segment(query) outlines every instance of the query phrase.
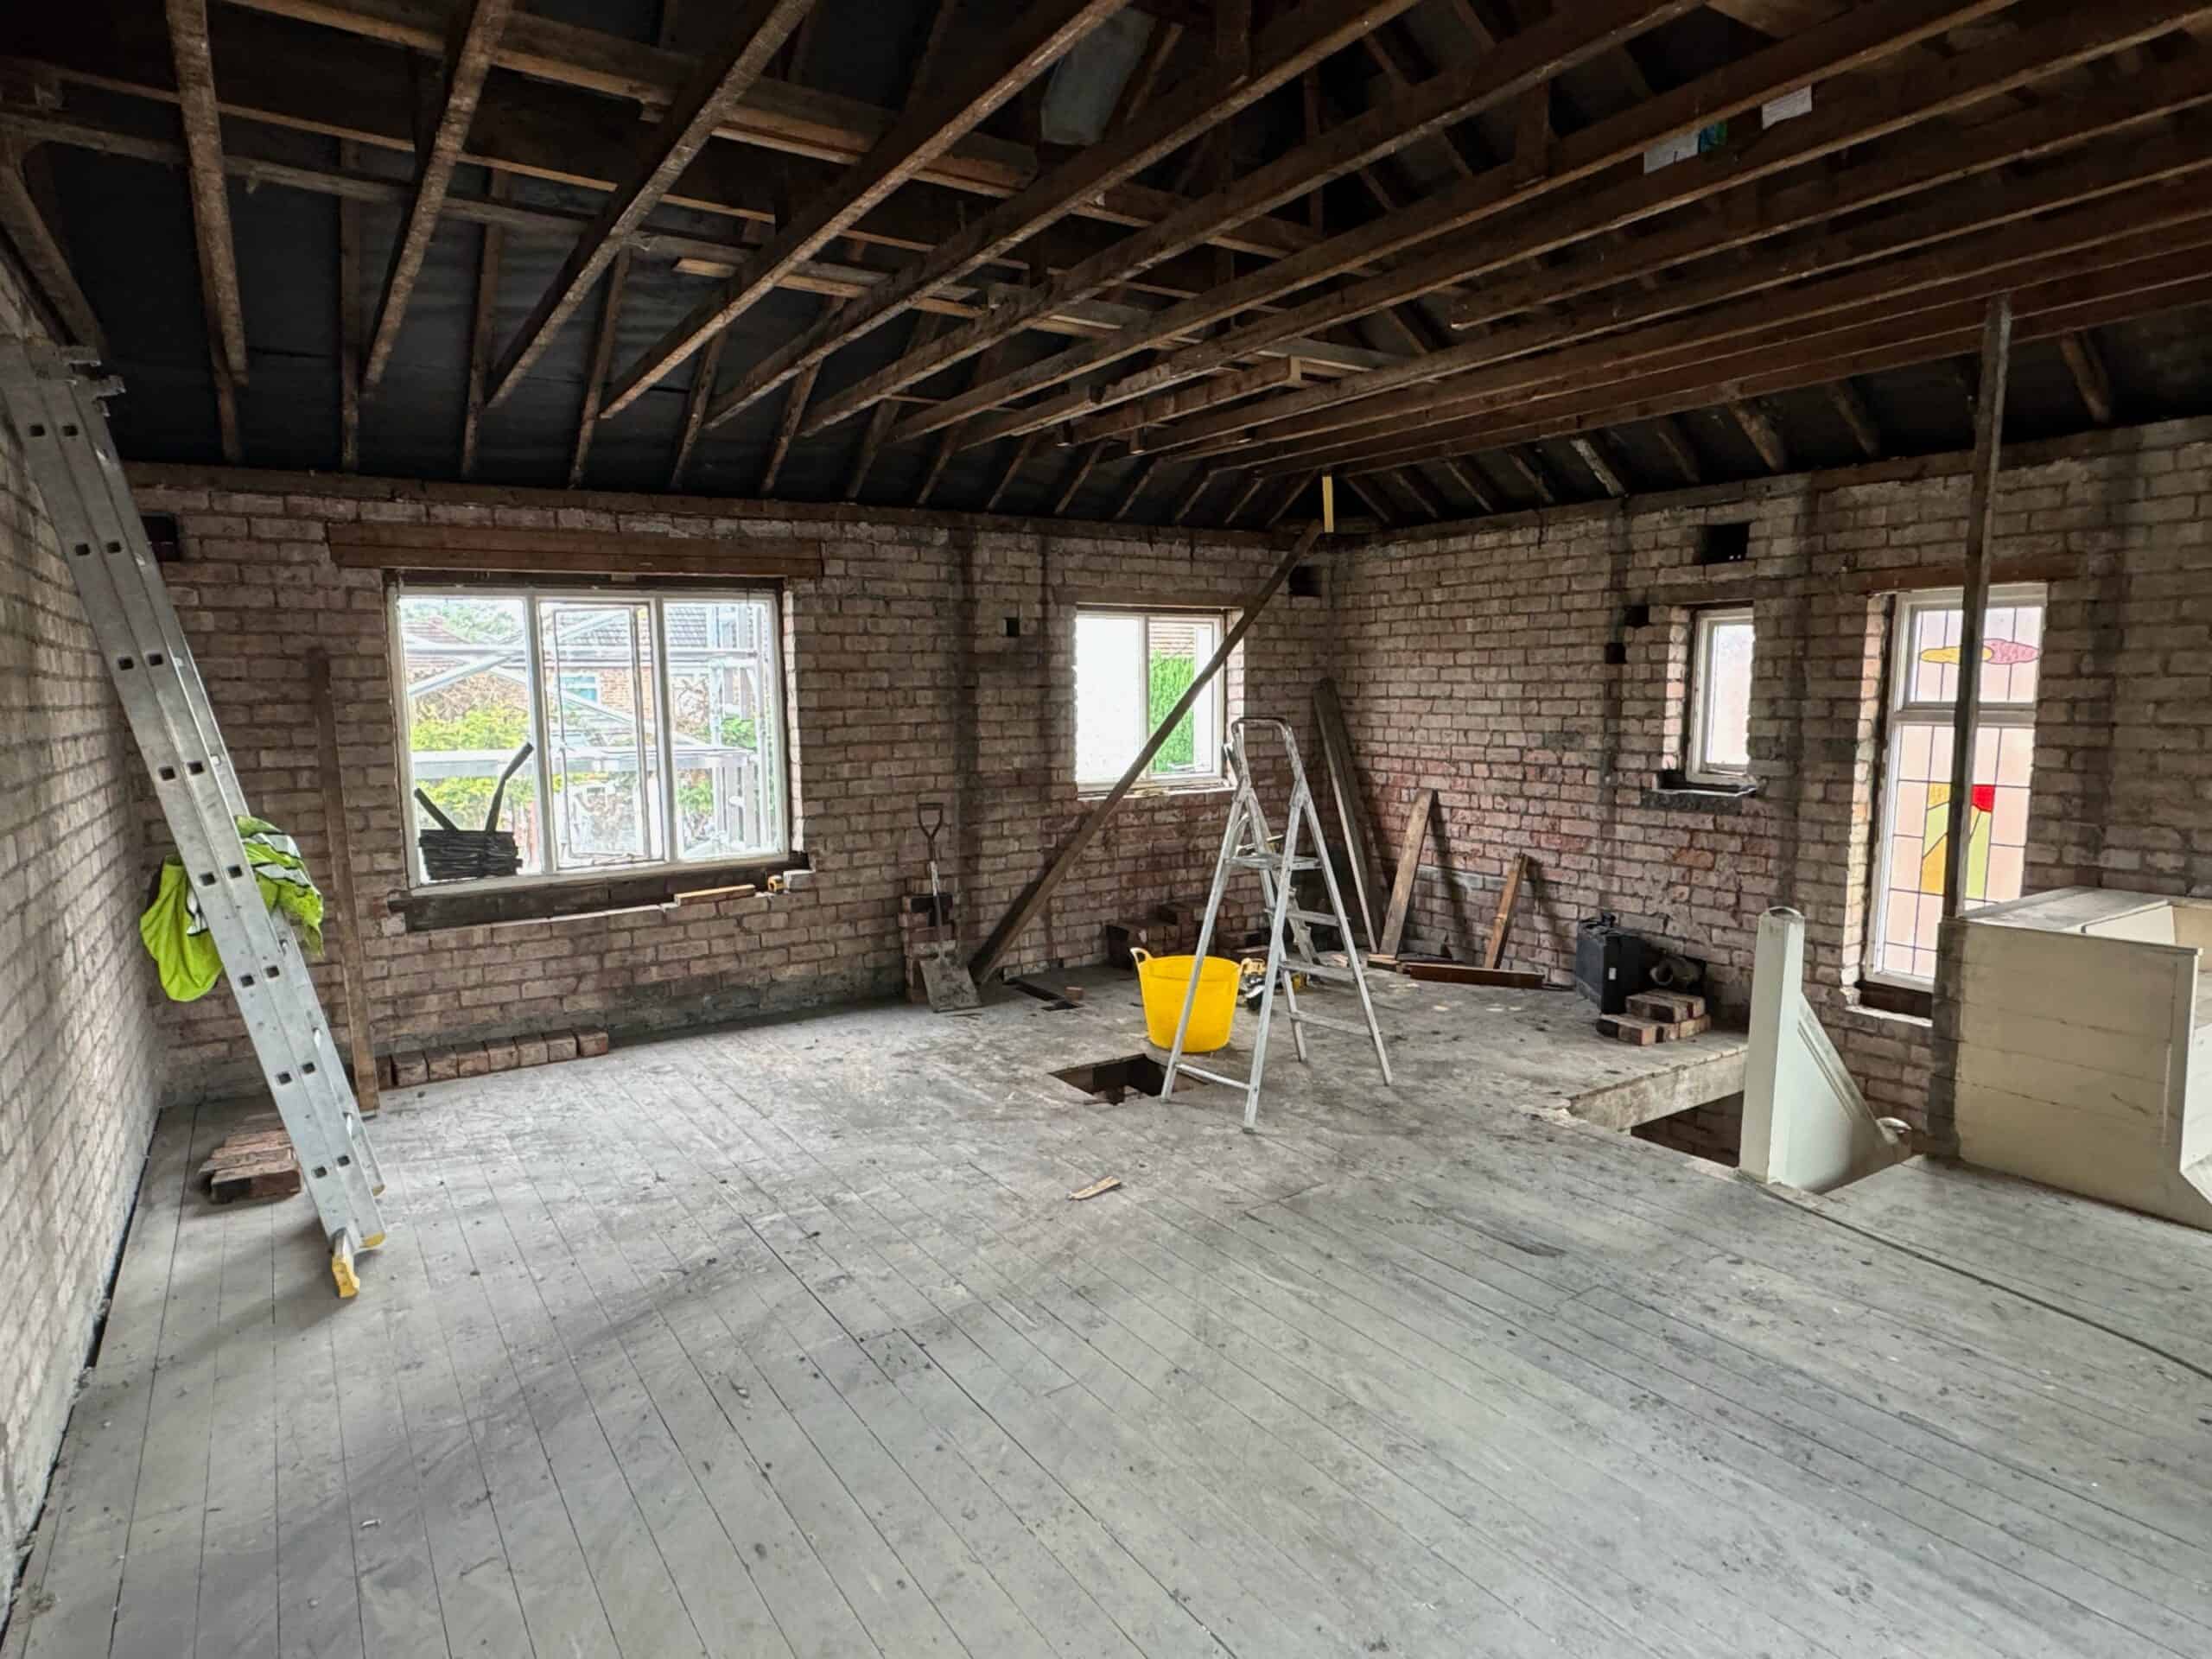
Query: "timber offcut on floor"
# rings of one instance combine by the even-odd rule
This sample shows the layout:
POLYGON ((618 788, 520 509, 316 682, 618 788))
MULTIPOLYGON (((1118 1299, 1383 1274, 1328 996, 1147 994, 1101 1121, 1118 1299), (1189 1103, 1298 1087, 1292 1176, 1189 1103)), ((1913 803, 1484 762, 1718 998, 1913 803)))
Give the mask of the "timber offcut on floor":
POLYGON ((243 1108, 171 1112, 159 1131, 101 1350, 79 1402, 4 1656, 67 1655, 1103 1655, 2198 1656, 2212 1635, 2212 1237, 2009 1181, 1915 1164, 1806 1207, 1567 1113, 1566 1100, 1632 1061, 1572 997, 1389 983, 1382 1005, 1401 1077, 1385 1091, 1357 1044, 1320 1035, 1310 1070, 1277 1046, 1255 1137, 1222 1088, 1103 1104, 1049 1074, 1141 1048, 1133 986, 1100 976, 1072 1011, 1016 996, 967 1020, 884 1007, 622 1048, 601 1058, 391 1094, 377 1130, 393 1230, 352 1304, 333 1300, 306 1198, 210 1207, 191 1175, 243 1108), (1084 1203, 1065 1195, 1109 1174, 1123 1185, 1084 1203))

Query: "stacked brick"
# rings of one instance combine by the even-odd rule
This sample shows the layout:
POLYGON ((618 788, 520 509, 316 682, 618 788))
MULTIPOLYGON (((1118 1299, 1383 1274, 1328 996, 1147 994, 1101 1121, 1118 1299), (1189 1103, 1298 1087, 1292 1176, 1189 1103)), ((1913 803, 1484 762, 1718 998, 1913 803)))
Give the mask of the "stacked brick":
MULTIPOLYGON (((167 574, 255 810, 295 833, 313 867, 325 854, 303 663, 310 645, 330 652, 376 1035, 382 1052, 461 1047, 589 1022, 620 1034, 900 990, 906 969, 901 912, 927 882, 916 804, 946 804, 939 854, 969 948, 1038 872, 1085 809, 1073 783, 1075 608, 1086 601, 1230 607, 1263 573, 1270 553, 1260 538, 1078 527, 1065 534, 977 528, 946 515, 887 515, 879 523, 718 501, 555 493, 150 467, 132 471, 142 508, 178 515, 187 557, 167 574), (353 522, 458 524, 718 537, 820 553, 823 575, 788 583, 785 610, 795 819, 814 874, 796 891, 520 925, 408 931, 386 901, 407 882, 385 594, 376 573, 337 569, 327 551, 329 527, 353 522)), ((1100 961, 1105 923, 1203 896, 1228 800, 1204 791, 1131 798, 1007 960, 1015 972, 1100 961)), ((1232 707, 1305 719, 1328 638, 1326 599, 1281 596, 1241 650, 1230 685, 1232 707)), ((226 996, 176 1009, 169 1085, 181 1095, 231 1086, 251 1076, 251 1054, 226 996)), ((343 1027, 334 968, 317 973, 327 1009, 343 1027)))
MULTIPOLYGON (((1764 907, 1786 904, 1808 916, 1808 993, 1877 1110, 1919 1120, 1931 1062, 1928 1025, 1860 1006, 1857 988, 1866 950, 1886 605, 1878 573, 1960 563, 1967 481, 1954 459, 1886 466, 1502 519, 1481 529, 1404 535, 1363 551, 1338 596, 1337 674, 1376 821, 1396 823, 1415 789, 1438 789, 1443 855, 1421 873, 1414 931, 1471 947, 1481 941, 1506 859, 1521 850, 1535 861, 1512 937, 1509 965, 1569 976, 1576 919, 1608 909, 1670 948, 1712 964, 1712 991, 1726 1015, 1745 1008, 1757 921, 1764 907), (1692 607, 1751 600, 1758 626, 1751 743, 1758 795, 1726 804, 1654 788, 1662 770, 1680 765, 1692 607), (1704 525, 1751 520, 1749 563, 1700 564, 1704 525), (1630 626, 1630 606, 1649 606, 1649 624, 1630 626)), ((2008 449, 1994 555, 2058 562, 2050 594, 2026 878, 2030 889, 2069 884, 2212 893, 2212 831, 2199 827, 2212 794, 2212 423, 2197 420, 2008 449)))
MULTIPOLYGON (((139 761, 20 450, 0 428, 0 1545, 14 1546, 34 1522, 128 1214, 153 1120, 162 1048, 135 918, 143 902, 143 850, 138 819, 139 761)), ((39 332, 10 263, 0 253, 0 335, 39 332)), ((0 1606, 4 1606, 17 1560, 12 1547, 0 1568, 0 1606)))

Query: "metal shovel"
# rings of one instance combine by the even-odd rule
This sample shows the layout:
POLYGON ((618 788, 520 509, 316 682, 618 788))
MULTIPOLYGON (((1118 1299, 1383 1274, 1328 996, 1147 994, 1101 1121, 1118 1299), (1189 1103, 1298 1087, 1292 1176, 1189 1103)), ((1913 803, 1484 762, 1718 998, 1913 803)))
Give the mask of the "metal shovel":
POLYGON ((918 955, 929 1003, 934 1012, 949 1013, 974 1010, 981 1007, 978 990, 960 954, 942 895, 934 843, 944 823, 944 809, 941 802, 918 803, 917 814, 927 846, 933 913, 938 926, 938 938, 920 947, 918 955))

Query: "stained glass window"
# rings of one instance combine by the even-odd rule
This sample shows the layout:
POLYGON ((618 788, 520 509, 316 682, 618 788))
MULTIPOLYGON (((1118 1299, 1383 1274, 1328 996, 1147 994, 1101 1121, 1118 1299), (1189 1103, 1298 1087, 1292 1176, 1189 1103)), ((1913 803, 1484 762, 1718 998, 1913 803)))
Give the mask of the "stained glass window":
MULTIPOLYGON (((1897 623, 1889 738, 1869 959, 1872 973, 1887 979, 1932 982, 1944 890, 1963 606, 1959 593, 1910 594, 1902 601, 1897 623)), ((2044 629, 2044 594, 2039 588, 1993 590, 1985 617, 1980 686, 1966 831, 1967 842, 1964 901, 1968 906, 2018 898, 2023 890, 2034 741, 2033 721, 2044 629)))

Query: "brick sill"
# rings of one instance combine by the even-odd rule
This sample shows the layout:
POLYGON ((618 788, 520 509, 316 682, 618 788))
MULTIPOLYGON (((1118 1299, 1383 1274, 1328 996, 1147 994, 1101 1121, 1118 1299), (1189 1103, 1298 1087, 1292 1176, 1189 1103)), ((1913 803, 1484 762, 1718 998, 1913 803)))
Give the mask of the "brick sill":
MULTIPOLYGON (((1133 787, 1124 798, 1133 801, 1230 794, 1233 787, 1224 779, 1214 779, 1202 781, 1179 784, 1158 784, 1133 787)), ((1077 798, 1079 803, 1090 804, 1103 800, 1110 792, 1110 785, 1103 787, 1078 785, 1077 798)))
POLYGON ((390 912, 403 918, 409 933, 513 923, 578 919, 649 909, 671 911, 677 906, 677 894, 750 884, 765 893, 769 876, 811 869, 805 854, 794 852, 769 860, 721 866, 668 868, 623 876, 531 879, 515 885, 475 881, 410 891, 390 899, 390 912))
POLYGON ((1640 792, 1639 805, 1650 810, 1733 816, 1743 811, 1745 803, 1756 798, 1758 786, 1722 787, 1689 784, 1664 775, 1656 785, 1644 787, 1640 792))

